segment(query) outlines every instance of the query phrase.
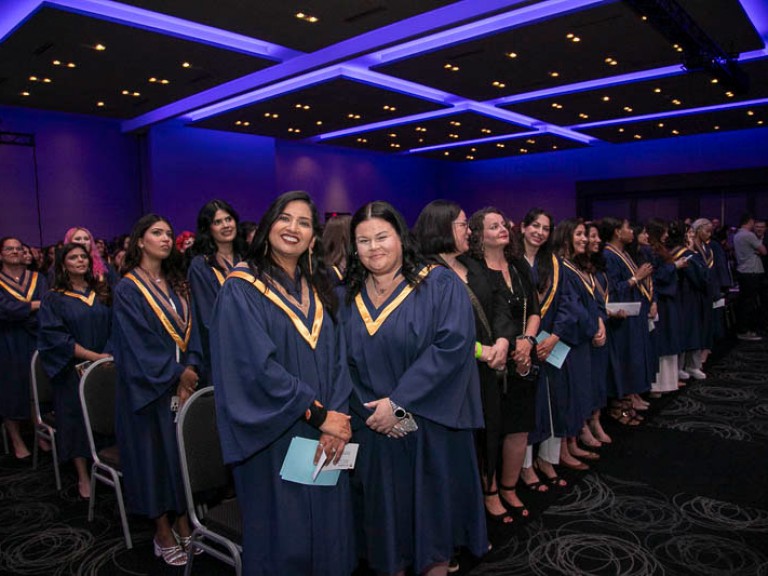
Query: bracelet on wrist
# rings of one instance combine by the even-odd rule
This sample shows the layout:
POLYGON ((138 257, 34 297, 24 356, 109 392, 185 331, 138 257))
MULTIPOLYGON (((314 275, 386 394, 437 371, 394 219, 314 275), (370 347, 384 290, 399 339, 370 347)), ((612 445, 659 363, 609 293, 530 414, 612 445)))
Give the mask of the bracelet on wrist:
POLYGON ((326 408, 319 402, 316 399, 305 412, 305 420, 311 425, 316 428, 320 428, 325 421, 328 413, 326 408))
POLYGON ((475 346, 475 359, 477 359, 481 360, 482 358, 482 352, 483 352, 482 348, 483 348, 481 343, 476 341, 475 346))

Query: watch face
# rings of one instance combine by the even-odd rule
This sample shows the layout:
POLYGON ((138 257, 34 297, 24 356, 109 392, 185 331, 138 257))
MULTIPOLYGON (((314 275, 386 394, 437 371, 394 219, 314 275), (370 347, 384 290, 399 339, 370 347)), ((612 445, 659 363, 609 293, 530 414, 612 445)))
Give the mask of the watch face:
POLYGON ((407 414, 406 410, 400 407, 399 407, 393 411, 394 415, 398 418, 404 418, 407 414))

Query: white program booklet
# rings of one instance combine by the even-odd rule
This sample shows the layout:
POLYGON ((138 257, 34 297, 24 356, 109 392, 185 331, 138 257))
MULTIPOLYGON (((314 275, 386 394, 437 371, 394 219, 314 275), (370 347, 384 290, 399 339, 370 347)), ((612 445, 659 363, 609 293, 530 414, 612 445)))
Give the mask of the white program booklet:
POLYGON ((616 313, 623 310, 627 316, 637 316, 640 314, 641 302, 609 302, 606 306, 607 310, 612 313, 616 313))

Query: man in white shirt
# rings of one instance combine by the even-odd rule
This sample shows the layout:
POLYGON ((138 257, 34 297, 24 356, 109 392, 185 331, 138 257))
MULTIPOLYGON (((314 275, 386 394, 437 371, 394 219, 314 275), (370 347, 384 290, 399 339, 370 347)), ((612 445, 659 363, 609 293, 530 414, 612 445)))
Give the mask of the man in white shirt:
POLYGON ((752 341, 762 340, 756 333, 757 328, 763 328, 762 321, 765 317, 760 300, 764 275, 764 271, 761 256, 765 256, 768 252, 762 242, 753 232, 755 221, 751 215, 745 214, 741 219, 739 229, 733 239, 734 252, 737 265, 737 279, 739 287, 739 295, 737 303, 737 321, 738 339, 752 341))

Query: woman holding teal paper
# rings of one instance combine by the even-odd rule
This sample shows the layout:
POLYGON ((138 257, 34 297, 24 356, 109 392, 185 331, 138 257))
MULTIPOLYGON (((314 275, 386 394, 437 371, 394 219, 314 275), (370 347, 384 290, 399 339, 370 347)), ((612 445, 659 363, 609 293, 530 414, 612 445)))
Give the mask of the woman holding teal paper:
POLYGON ((323 263, 318 210, 305 192, 287 192, 276 199, 263 217, 245 261, 235 266, 222 287, 211 315, 210 345, 218 421, 225 463, 231 464, 243 519, 243 567, 248 576, 333 576, 350 574, 355 566, 351 503, 347 473, 342 472, 335 486, 306 485, 281 478, 281 471, 294 436, 318 441, 315 460, 324 452, 329 460, 338 460, 351 434, 347 408, 351 387, 343 336, 336 319, 337 300, 333 290, 335 283, 323 263))

